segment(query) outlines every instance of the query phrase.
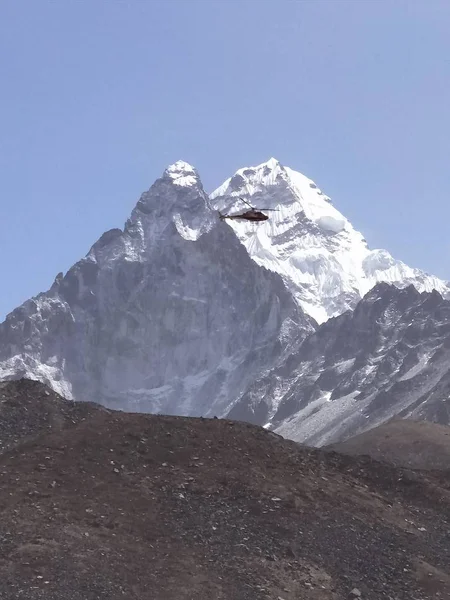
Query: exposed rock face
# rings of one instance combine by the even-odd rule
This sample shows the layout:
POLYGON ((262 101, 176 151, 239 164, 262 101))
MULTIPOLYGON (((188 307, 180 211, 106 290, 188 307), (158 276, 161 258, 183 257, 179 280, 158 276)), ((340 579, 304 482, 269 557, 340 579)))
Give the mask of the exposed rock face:
POLYGON ((323 324, 280 366, 271 370, 257 381, 231 412, 232 417, 259 422, 259 414, 265 414, 273 429, 284 436, 313 445, 321 445, 342 440, 398 416, 426 419, 445 424, 450 423, 450 303, 435 292, 421 294, 412 286, 402 289, 386 284, 378 284, 354 309, 323 324))
POLYGON ((58 276, 50 290, 28 301, 10 314, 0 328, 0 374, 3 379, 25 377, 41 379, 67 398, 92 399, 107 405, 129 410, 197 415, 223 414, 261 370, 277 362, 289 346, 313 330, 313 321, 298 308, 279 276, 257 265, 250 257, 231 229, 221 223, 211 208, 196 171, 184 162, 171 166, 139 201, 123 231, 118 228, 104 233, 85 258, 73 266, 65 276, 58 276))
POLYGON ((448 284, 393 259, 385 250, 370 250, 362 237, 311 180, 272 159, 261 165, 240 170, 207 198, 195 168, 181 161, 169 167, 138 202, 123 230, 117 228, 104 233, 85 257, 64 274, 58 274, 50 290, 31 299, 12 312, 0 326, 0 379, 34 378, 43 381, 66 398, 97 401, 105 405, 126 410, 186 415, 228 415, 268 426, 288 437, 319 445, 340 440, 399 415, 449 422, 450 375, 447 368, 449 304, 438 292, 448 295, 448 284), (260 208, 274 209, 269 220, 259 224, 219 220, 217 210, 233 213, 248 209, 239 196, 260 208))

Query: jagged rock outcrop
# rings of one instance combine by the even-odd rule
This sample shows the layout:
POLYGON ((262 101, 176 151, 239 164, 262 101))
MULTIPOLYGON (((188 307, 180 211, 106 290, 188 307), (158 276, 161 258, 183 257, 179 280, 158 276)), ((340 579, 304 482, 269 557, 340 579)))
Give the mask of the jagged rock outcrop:
POLYGON ((140 199, 124 229, 114 229, 103 234, 87 255, 63 276, 59 275, 50 290, 28 301, 11 313, 0 327, 0 375, 2 379, 28 377, 40 379, 67 398, 94 400, 103 404, 128 410, 194 415, 223 414, 261 370, 277 362, 290 345, 297 342, 314 329, 313 321, 298 308, 279 276, 257 265, 229 227, 223 225, 211 208, 196 171, 185 163, 179 162, 169 168, 140 199))
POLYGON ((382 282, 368 293, 356 308, 323 324, 280 366, 270 370, 252 386, 230 413, 233 417, 259 422, 261 414, 275 431, 286 437, 314 445, 322 445, 342 440, 380 424, 396 416, 425 419, 444 424, 450 423, 450 302, 442 298, 438 292, 420 293, 412 286, 402 289, 382 282))

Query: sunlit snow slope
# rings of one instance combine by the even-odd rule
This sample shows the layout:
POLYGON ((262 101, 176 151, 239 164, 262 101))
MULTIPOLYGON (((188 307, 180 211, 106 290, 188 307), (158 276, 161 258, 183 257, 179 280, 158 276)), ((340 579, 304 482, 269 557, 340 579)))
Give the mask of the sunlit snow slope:
POLYGON ((239 169, 234 175, 210 195, 212 205, 223 212, 231 214, 242 212, 248 208, 242 201, 240 196, 256 207, 276 209, 265 222, 227 221, 247 248, 250 255, 257 263, 280 274, 304 310, 320 323, 351 308, 378 282, 389 282, 401 288, 413 284, 418 291, 431 291, 435 289, 446 296, 450 292, 446 283, 417 269, 412 268, 395 259, 385 250, 370 250, 363 237, 331 203, 330 198, 323 193, 312 180, 272 159, 266 163, 253 167, 239 169))

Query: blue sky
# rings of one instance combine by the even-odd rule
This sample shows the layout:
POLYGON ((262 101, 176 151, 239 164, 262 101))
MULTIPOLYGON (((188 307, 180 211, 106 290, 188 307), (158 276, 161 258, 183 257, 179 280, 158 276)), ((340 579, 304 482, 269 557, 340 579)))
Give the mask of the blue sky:
POLYGON ((1 273, 0 318, 27 298, 49 287, 58 271, 64 271, 85 254, 103 231, 123 224, 142 191, 146 190, 169 164, 181 158, 198 167, 206 189, 211 191, 239 167, 257 164, 273 156, 316 181, 333 202, 367 238, 371 247, 384 247, 409 264, 450 279, 449 195, 450 191, 450 2, 446 0, 324 0, 304 1, 264 0, 63 0, 2 0, 0 12, 0 267, 1 273))

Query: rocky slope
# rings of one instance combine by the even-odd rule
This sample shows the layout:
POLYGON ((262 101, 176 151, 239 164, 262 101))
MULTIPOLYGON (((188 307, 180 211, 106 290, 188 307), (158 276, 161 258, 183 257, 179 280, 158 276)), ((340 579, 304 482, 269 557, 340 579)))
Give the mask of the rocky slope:
POLYGON ((178 163, 167 169, 163 176, 141 197, 123 231, 118 229, 107 232, 94 245, 86 257, 73 266, 65 276, 59 275, 50 290, 30 300, 10 314, 0 328, 0 375, 2 379, 28 377, 40 379, 67 398, 95 400, 109 406, 140 411, 196 415, 222 414, 263 368, 278 362, 289 347, 296 344, 313 330, 313 321, 299 309, 278 275, 258 266, 249 256, 230 228, 223 225, 211 208, 196 171, 185 163, 178 163))
POLYGON ((387 423, 351 438, 344 442, 331 445, 327 449, 354 456, 368 455, 377 460, 383 461, 398 466, 418 469, 439 470, 450 471, 450 427, 424 421, 417 421, 409 419, 393 419, 387 423))
POLYGON ((46 433, 65 430, 87 419, 97 412, 105 410, 98 405, 90 402, 75 402, 64 399, 48 387, 37 381, 22 379, 21 380, 0 382, 0 453, 9 450, 46 433))
MULTIPOLYGON (((301 447, 259 427, 225 420, 153 416, 98 410, 64 430, 49 431, 45 427, 40 436, 24 437, 20 445, 0 454, 0 597, 5 600, 116 600, 124 598, 162 600, 273 600, 345 600, 349 598, 367 600, 425 600, 450 596, 450 549, 449 542, 450 496, 447 476, 413 473, 364 458, 354 458, 301 447)), ((32 405, 37 417, 45 394, 40 387, 32 405)), ((16 386, 12 388, 12 400, 18 409, 16 386)), ((6 400, 13 383, 1 389, 6 400)), ((43 417, 49 408, 43 404, 43 417)))
POLYGON ((412 286, 402 289, 386 284, 378 284, 354 309, 323 324, 278 367, 271 369, 253 385, 231 411, 230 416, 260 423, 263 419, 276 431, 286 437, 314 445, 322 445, 340 441, 378 425, 396 416, 425 419, 444 424, 450 423, 450 303, 435 292, 421 294, 412 286))

